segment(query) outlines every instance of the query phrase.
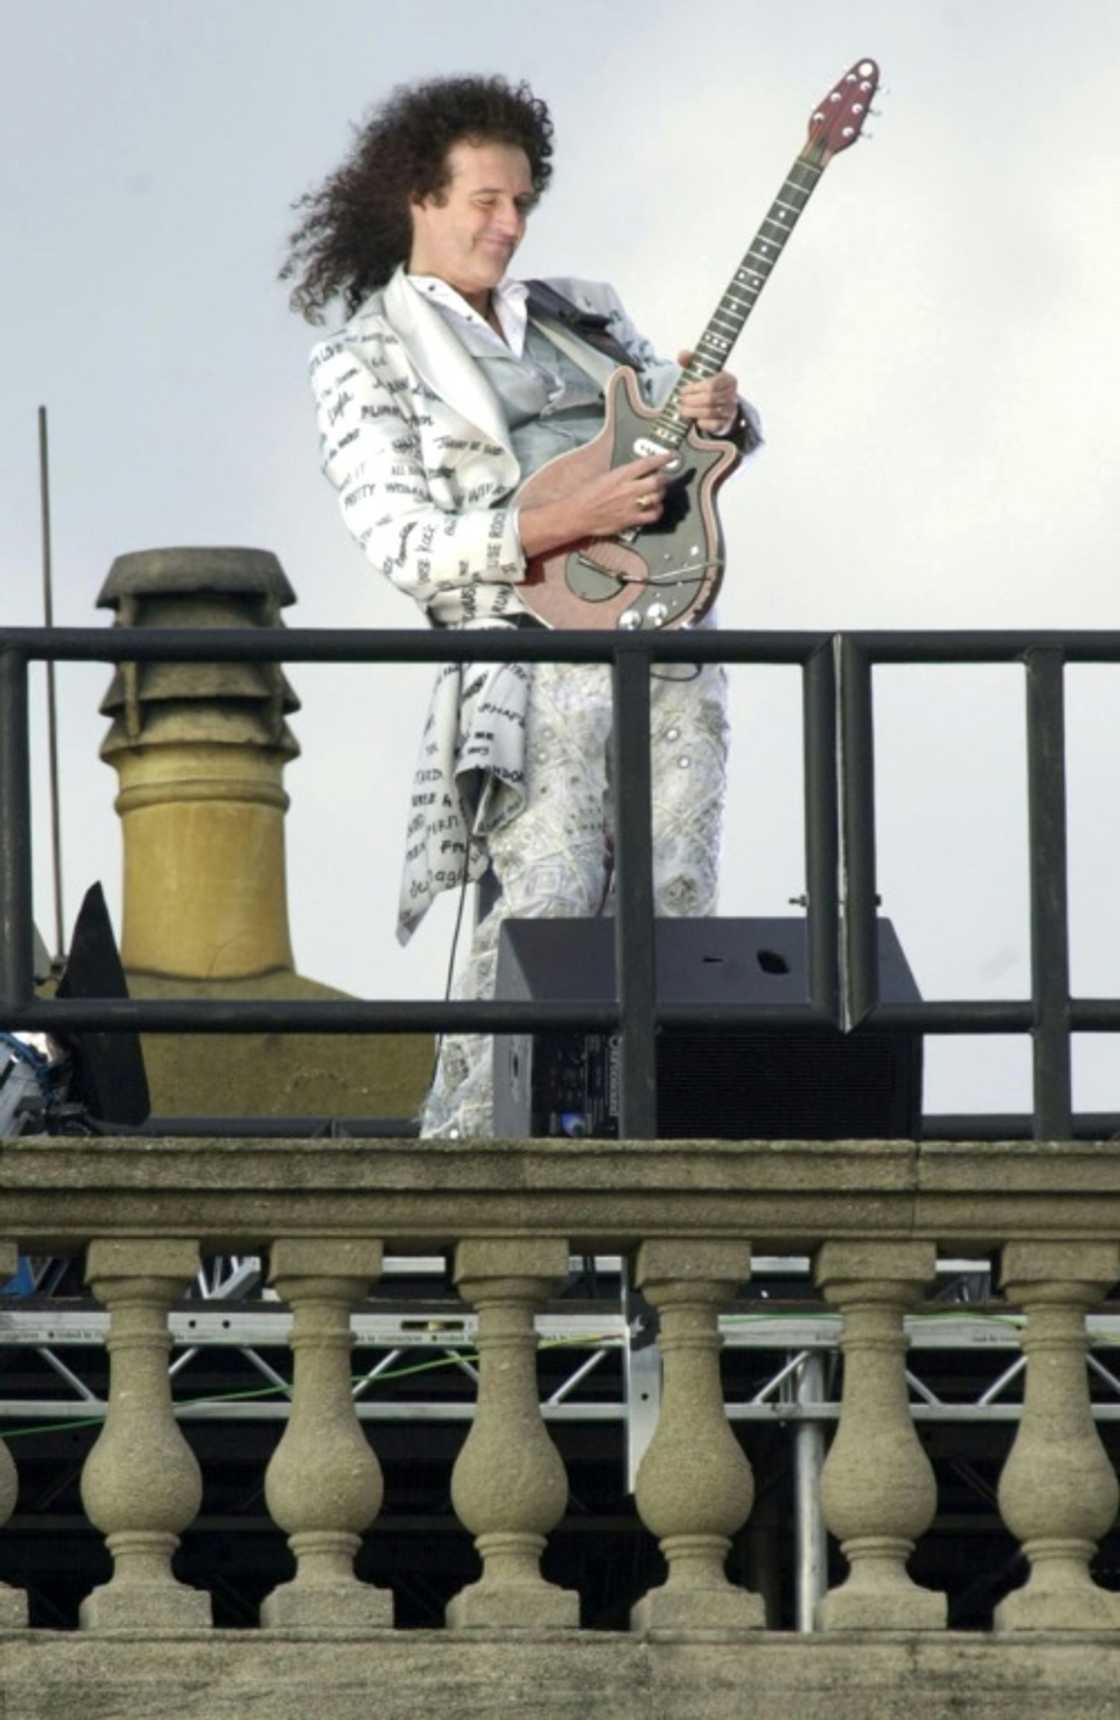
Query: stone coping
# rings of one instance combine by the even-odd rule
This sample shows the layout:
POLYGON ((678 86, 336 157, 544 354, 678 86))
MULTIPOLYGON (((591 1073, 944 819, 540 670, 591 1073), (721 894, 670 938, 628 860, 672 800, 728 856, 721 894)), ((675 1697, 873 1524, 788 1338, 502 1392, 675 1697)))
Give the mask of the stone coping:
POLYGON ((94 1236, 188 1237, 215 1251, 258 1250, 280 1236, 370 1236, 423 1253, 475 1236, 554 1235, 583 1250, 624 1251, 653 1237, 745 1238, 759 1251, 808 1252, 825 1240, 858 1237, 932 1241, 945 1250, 989 1251, 1011 1241, 1120 1239, 1120 1143, 707 1142, 493 1141, 482 1142, 209 1140, 21 1138, 0 1146, 0 1233, 31 1251, 73 1253, 94 1236))
POLYGON ((759 1632, 746 1639, 712 1631, 644 1637, 619 1633, 533 1632, 260 1632, 3 1633, 0 1637, 0 1714, 7 1720, 112 1720, 124 1713, 141 1720, 172 1713, 179 1720, 337 1720, 498 1720, 772 1720, 777 1712, 800 1720, 944 1720, 953 1715, 983 1716, 983 1720, 1103 1720, 1118 1713, 1120 1636, 1096 1633, 1039 1633, 995 1638, 975 1633, 853 1632, 842 1637, 759 1632))

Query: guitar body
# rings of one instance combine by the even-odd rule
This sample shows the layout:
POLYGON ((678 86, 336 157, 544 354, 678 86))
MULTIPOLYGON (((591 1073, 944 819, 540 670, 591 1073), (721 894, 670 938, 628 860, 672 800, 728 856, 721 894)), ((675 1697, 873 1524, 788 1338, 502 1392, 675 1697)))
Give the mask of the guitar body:
POLYGON ((515 501, 525 508, 562 499, 577 487, 604 472, 653 452, 675 452, 661 519, 613 538, 579 540, 530 561, 526 582, 517 589, 522 602, 540 620, 551 628, 591 628, 662 629, 696 624, 715 601, 723 571, 723 540, 715 504, 716 491, 738 462, 739 450, 733 443, 690 430, 675 451, 667 448, 652 432, 660 414, 643 403, 634 371, 621 366, 607 382, 604 428, 591 442, 546 462, 518 491, 515 501))

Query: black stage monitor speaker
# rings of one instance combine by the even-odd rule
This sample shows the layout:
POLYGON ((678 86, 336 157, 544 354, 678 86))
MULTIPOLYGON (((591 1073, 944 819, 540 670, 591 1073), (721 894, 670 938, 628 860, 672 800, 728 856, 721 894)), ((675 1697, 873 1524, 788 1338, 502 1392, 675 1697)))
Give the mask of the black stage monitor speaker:
MULTIPOLYGON (((782 1028, 714 1028, 702 1033, 666 1028, 658 1036, 658 1133, 660 1138, 795 1139, 917 1138, 921 1113, 922 1041, 919 1033, 857 1028, 853 1033, 793 1023, 782 1028)), ((743 919, 657 919, 655 929, 658 996, 663 1003, 742 1004, 809 1004, 805 921, 794 917, 743 919)), ((618 1060, 616 1035, 553 1032, 495 1036, 495 1135, 509 1139, 578 1134, 607 1138, 618 1135, 618 1060)), ((495 995, 501 1000, 606 1001, 615 996, 614 921, 601 919, 508 920, 501 930, 495 995)), ((889 919, 879 919, 880 995, 884 1003, 918 1002, 919 993, 889 919)))

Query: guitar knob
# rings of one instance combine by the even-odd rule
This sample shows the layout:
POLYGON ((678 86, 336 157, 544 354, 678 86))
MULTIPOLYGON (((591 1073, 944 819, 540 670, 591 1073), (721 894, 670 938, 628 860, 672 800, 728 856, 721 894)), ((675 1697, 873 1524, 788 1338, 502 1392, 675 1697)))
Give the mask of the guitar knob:
POLYGON ((629 609, 620 616, 618 625, 621 630, 634 630, 640 628, 642 623, 640 613, 635 609, 629 609))

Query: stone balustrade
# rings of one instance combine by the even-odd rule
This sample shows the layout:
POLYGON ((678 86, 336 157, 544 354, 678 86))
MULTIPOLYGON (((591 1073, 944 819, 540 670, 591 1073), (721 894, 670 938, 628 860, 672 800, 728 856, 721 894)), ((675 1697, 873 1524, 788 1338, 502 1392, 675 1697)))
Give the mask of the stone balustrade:
MULTIPOLYGON (((936 1514, 935 1480, 909 1414, 903 1319, 932 1280, 938 1253, 991 1254, 1008 1302, 1025 1315, 1026 1388, 1023 1413, 1000 1486, 999 1510, 1030 1564, 1029 1580, 998 1607, 995 1636, 1115 1631, 1120 1599, 1094 1583, 1088 1562, 1117 1513, 1117 1483, 1092 1421, 1085 1364, 1086 1317, 1120 1276, 1120 1145, 837 1143, 564 1143, 216 1142, 22 1139, 0 1147, 0 1276, 13 1269, 16 1252, 84 1254, 88 1287, 109 1312, 110 1395, 107 1421, 84 1466, 81 1497, 113 1560, 113 1576, 82 1605, 84 1631, 206 1629, 209 1597, 171 1576, 170 1556, 200 1506, 200 1472, 171 1412, 167 1313, 205 1252, 267 1253, 274 1288, 293 1311, 291 1416, 264 1478, 269 1513, 288 1536, 297 1572, 264 1602, 262 1626, 270 1630, 386 1631, 393 1624, 391 1595, 356 1578, 353 1559, 382 1502, 382 1473, 356 1417, 349 1381, 350 1312, 379 1278, 383 1252, 451 1255, 457 1291, 478 1316, 478 1405, 449 1482, 454 1510, 482 1560, 482 1575, 451 1600, 446 1623, 455 1634, 576 1631, 580 1598, 543 1577, 540 1558, 568 1500, 564 1466, 541 1418, 536 1380, 534 1316, 564 1278, 569 1252, 621 1253, 632 1260, 635 1283, 660 1316, 664 1382, 660 1420, 637 1477, 636 1509, 663 1549, 668 1576, 635 1605, 631 1630, 641 1637, 697 1631, 748 1641, 764 1635, 763 1601, 725 1573, 728 1548, 753 1508, 752 1470, 727 1420, 719 1372, 717 1315, 733 1297, 748 1295, 752 1252, 810 1254, 821 1298, 843 1317, 844 1399, 823 1475, 822 1510, 849 1570, 822 1602, 817 1625, 825 1635, 944 1631, 946 1599, 910 1579, 906 1561, 936 1514)), ((11 1514, 17 1492, 14 1463, 0 1441, 0 1520, 11 1514)), ((0 1632, 26 1624, 24 1595, 0 1586, 0 1632)))

